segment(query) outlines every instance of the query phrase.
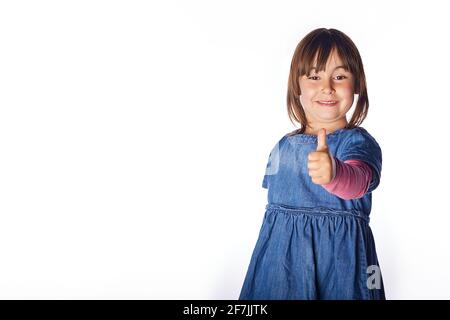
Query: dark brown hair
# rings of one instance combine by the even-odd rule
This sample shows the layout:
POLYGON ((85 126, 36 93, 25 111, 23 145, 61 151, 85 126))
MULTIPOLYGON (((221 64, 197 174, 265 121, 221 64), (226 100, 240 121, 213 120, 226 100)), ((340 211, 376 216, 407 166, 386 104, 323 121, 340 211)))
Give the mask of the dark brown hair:
POLYGON ((290 120, 295 126, 295 122, 299 123, 301 127, 290 134, 304 133, 307 125, 307 119, 299 98, 301 93, 300 89, 299 78, 304 75, 309 75, 313 66, 314 60, 317 54, 317 71, 324 71, 328 58, 334 49, 337 53, 346 69, 353 74, 355 93, 359 94, 359 98, 352 117, 345 128, 353 128, 359 126, 367 116, 369 104, 367 92, 365 75, 362 60, 356 46, 350 38, 341 31, 334 29, 319 28, 312 31, 305 36, 296 47, 291 63, 288 81, 287 102, 287 109, 290 120))

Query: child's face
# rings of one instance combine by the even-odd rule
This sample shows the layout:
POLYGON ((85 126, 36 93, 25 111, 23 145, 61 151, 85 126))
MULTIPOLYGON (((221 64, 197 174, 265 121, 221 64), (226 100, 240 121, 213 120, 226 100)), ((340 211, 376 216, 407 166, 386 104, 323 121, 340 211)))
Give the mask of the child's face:
POLYGON ((303 107, 308 121, 308 124, 314 128, 332 128, 341 127, 348 123, 345 116, 353 104, 354 94, 354 82, 353 75, 342 68, 336 68, 343 65, 342 61, 334 50, 330 55, 326 65, 326 70, 318 72, 313 69, 309 75, 304 75, 300 77, 301 101, 303 107), (337 104, 325 105, 318 101, 326 101, 329 100, 337 101, 337 104))

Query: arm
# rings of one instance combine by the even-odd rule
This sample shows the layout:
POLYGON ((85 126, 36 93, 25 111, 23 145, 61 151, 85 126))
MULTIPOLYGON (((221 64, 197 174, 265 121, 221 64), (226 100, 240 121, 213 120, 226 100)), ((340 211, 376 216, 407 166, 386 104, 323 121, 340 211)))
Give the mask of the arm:
POLYGON ((355 160, 350 160, 342 161, 334 157, 332 157, 334 177, 330 183, 322 185, 326 190, 343 199, 348 200, 362 197, 368 190, 372 177, 372 170, 370 166, 363 161, 355 160))

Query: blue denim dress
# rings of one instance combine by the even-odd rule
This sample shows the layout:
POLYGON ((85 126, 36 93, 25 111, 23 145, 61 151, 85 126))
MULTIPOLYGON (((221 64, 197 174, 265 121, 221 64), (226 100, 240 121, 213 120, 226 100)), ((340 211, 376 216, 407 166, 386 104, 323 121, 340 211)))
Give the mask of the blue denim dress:
POLYGON ((258 239, 253 252, 239 298, 243 300, 308 299, 385 299, 384 287, 378 262, 374 240, 369 223, 372 193, 380 182, 382 159, 381 149, 375 139, 362 126, 350 129, 342 128, 327 135, 327 144, 331 155, 343 161, 350 159, 362 160, 372 167, 373 176, 367 193, 360 198, 348 200, 342 199, 312 181, 307 169, 308 154, 317 148, 317 135, 288 133, 271 150, 262 185, 268 189, 268 201, 258 239))

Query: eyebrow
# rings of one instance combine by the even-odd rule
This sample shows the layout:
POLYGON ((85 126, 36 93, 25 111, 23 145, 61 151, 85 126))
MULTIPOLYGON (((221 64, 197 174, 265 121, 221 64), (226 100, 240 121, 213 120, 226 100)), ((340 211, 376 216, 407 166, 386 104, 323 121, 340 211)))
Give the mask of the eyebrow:
MULTIPOLYGON (((337 66, 333 71, 337 69, 341 68, 345 70, 349 70, 344 66, 337 66)), ((317 67, 312 67, 311 70, 317 70, 317 67)))

